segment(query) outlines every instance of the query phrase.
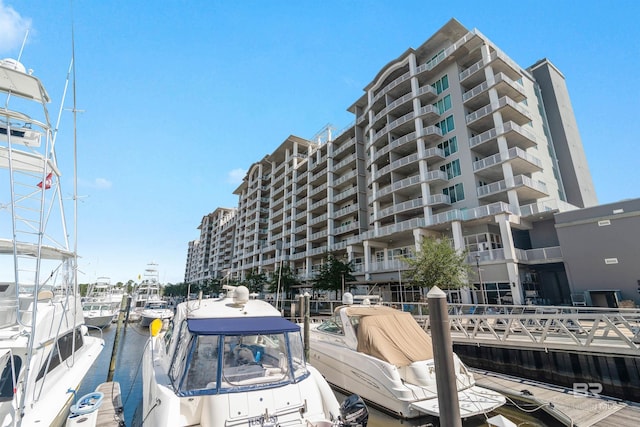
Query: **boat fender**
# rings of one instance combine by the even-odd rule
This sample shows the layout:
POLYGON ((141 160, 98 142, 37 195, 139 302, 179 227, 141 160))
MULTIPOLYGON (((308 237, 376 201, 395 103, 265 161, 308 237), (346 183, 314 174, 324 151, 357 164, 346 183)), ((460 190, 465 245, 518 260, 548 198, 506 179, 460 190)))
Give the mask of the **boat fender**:
POLYGON ((100 407, 104 397, 104 393, 96 391, 82 396, 76 404, 71 406, 70 410, 73 415, 79 415, 88 414, 96 410, 100 407))

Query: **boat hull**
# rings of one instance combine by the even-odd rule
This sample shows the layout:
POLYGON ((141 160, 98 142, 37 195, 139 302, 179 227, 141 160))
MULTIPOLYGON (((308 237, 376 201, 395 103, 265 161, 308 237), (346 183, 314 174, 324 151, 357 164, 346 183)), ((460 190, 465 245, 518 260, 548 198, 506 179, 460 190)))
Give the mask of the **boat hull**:
POLYGON ((113 313, 108 315, 96 316, 85 316, 85 324, 88 326, 97 328, 102 329, 109 327, 113 321, 113 313))
POLYGON ((149 326, 153 320, 158 319, 163 320, 161 321, 169 320, 173 317, 173 313, 169 312, 170 313, 147 313, 143 312, 140 316, 140 326, 145 327, 149 326))

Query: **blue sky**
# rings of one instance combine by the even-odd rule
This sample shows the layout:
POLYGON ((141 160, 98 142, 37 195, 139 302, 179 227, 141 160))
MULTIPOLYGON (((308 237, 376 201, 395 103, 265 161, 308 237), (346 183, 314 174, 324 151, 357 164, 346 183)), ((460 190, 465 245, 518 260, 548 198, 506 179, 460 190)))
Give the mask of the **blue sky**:
MULTIPOLYGON (((237 207, 237 198, 233 193, 250 165, 270 153, 291 134, 309 139, 328 123, 341 130, 354 120, 346 110, 383 66, 410 47, 418 47, 453 16, 469 29, 477 28, 524 68, 546 56, 564 73, 600 204, 640 197, 640 163, 636 123, 640 105, 640 1, 535 1, 447 2, 415 1, 186 1, 78 0, 73 2, 77 87, 79 172, 79 223, 80 283, 89 282, 100 276, 111 276, 112 282, 136 280, 150 261, 158 262, 161 282, 182 282, 188 242, 198 238, 200 218, 218 207, 237 207)), ((50 107, 57 114, 71 57, 71 1, 0 0, 0 57, 17 57, 26 31, 31 31, 21 59, 44 83, 54 101, 50 107)), ((71 113, 67 112, 57 141, 72 139, 71 113)), ((72 171, 62 157, 63 171, 72 171)))

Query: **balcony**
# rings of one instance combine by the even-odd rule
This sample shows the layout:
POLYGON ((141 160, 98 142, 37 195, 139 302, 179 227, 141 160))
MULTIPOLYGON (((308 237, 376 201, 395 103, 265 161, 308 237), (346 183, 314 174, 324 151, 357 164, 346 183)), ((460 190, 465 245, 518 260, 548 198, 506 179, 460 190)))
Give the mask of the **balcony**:
POLYGON ((337 173, 341 171, 346 167, 350 167, 356 159, 356 155, 355 154, 351 154, 344 159, 334 165, 332 169, 332 172, 337 173))
POLYGON ((531 249, 525 250, 521 249, 517 249, 515 254, 518 262, 531 265, 532 264, 537 264, 556 263, 564 261, 560 246, 555 247, 550 247, 531 249))
POLYGON ((427 172, 427 174, 425 178, 425 182, 432 183, 444 183, 448 182, 448 178, 446 172, 439 170, 433 170, 435 171, 431 171, 427 172))
POLYGON ((376 151, 372 159, 374 163, 377 159, 395 149, 402 147, 406 144, 408 147, 407 151, 415 151, 416 147, 415 142, 417 138, 417 132, 412 132, 401 137, 396 139, 392 135, 392 142, 376 151), (412 146, 407 144, 414 143, 412 146))
POLYGON ((431 161, 439 161, 444 160, 446 156, 443 149, 436 147, 432 147, 434 148, 427 149, 424 154, 423 159, 427 160, 428 164, 431 161))
POLYGON ((426 142, 431 143, 439 141, 442 137, 442 132, 439 127, 435 126, 431 125, 433 126, 429 126, 422 129, 422 136, 425 140, 426 142))
POLYGON ((494 200, 498 201, 506 198, 505 192, 511 189, 516 189, 520 202, 531 201, 548 196, 546 185, 542 182, 532 180, 531 178, 523 175, 519 175, 514 177, 514 184, 511 186, 507 186, 506 180, 503 180, 483 186, 477 188, 477 194, 479 198, 490 201, 494 200))
POLYGON ((503 158, 500 153, 488 157, 480 160, 473 163, 473 168, 475 173, 489 180, 494 181, 503 177, 502 164, 506 162, 511 163, 513 174, 529 174, 542 171, 542 164, 540 160, 515 146, 514 148, 509 149, 507 157, 503 158))
POLYGON ((521 78, 522 74, 518 65, 506 55, 500 51, 495 51, 491 53, 488 64, 492 66, 493 71, 495 74, 500 73, 504 74, 513 80, 517 80, 521 78))
POLYGON ((437 107, 435 107, 432 105, 429 105, 422 107, 418 110, 417 117, 425 120, 430 123, 434 122, 440 118, 440 113, 437 107))
POLYGON ((357 191, 356 187, 349 188, 351 189, 346 190, 334 195, 334 202, 338 202, 343 200, 350 196, 354 195, 357 191))
POLYGON ((420 198, 399 203, 379 211, 374 215, 374 221, 378 221, 386 217, 400 213, 406 213, 411 211, 415 211, 417 212, 422 210, 424 206, 423 200, 420 196, 420 198))
POLYGON ((394 224, 367 231, 361 235, 348 239, 348 244, 355 244, 368 239, 385 238, 386 236, 405 231, 410 231, 417 228, 426 227, 425 218, 413 218, 411 219, 394 224))
POLYGON ((498 152, 497 137, 502 136, 506 137, 508 148, 518 147, 524 150, 533 147, 537 145, 537 140, 535 134, 527 129, 518 125, 513 122, 509 121, 502 124, 504 129, 500 132, 493 128, 473 137, 469 139, 470 148, 481 154, 489 154, 498 152))
POLYGON ((420 176, 418 175, 413 176, 409 177, 393 183, 384 187, 379 188, 374 197, 370 197, 368 201, 370 203, 382 198, 387 195, 394 194, 392 193, 401 189, 409 189, 421 183, 420 176))
POLYGON ((502 97, 495 103, 490 104, 466 116, 466 122, 469 127, 475 130, 487 130, 494 126, 494 122, 492 114, 496 112, 501 111, 503 122, 512 121, 519 125, 523 125, 530 122, 532 119, 531 115, 526 108, 507 97, 502 97))
POLYGON ((342 217, 357 211, 358 207, 357 205, 352 205, 335 211, 332 217, 336 219, 342 217))
POLYGON ((427 200, 427 205, 433 208, 438 208, 451 205, 450 197, 448 195, 442 194, 434 194, 429 196, 427 200))
POLYGON ((566 202, 555 199, 542 202, 538 202, 526 205, 520 206, 520 215, 523 217, 539 217, 547 215, 552 215, 559 212, 564 212, 579 209, 579 208, 566 202))
POLYGON ((490 102, 489 95, 489 89, 494 88, 500 98, 507 96, 517 102, 523 101, 526 97, 524 87, 519 83, 511 79, 505 73, 499 73, 494 76, 494 83, 490 86, 488 82, 484 81, 470 90, 463 94, 463 102, 466 107, 472 109, 477 109, 484 105, 486 105, 490 102))
POLYGON ((332 234, 335 235, 344 234, 358 229, 359 225, 357 221, 356 221, 349 224, 345 225, 334 229, 332 234))

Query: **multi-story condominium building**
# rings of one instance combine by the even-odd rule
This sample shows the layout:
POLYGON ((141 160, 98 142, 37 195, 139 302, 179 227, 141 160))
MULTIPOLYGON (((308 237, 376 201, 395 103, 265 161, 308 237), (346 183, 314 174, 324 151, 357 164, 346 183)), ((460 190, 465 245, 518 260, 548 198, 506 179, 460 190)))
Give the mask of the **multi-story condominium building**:
MULTIPOLYGON (((312 278, 329 251, 354 263, 358 286, 381 286, 393 293, 402 288, 403 257, 415 253, 423 236, 448 237, 459 251, 465 251, 475 273, 468 278, 475 289, 456 295, 466 301, 570 303, 570 293, 553 219, 555 213, 597 204, 596 197, 563 76, 548 60, 541 60, 527 70, 519 66, 482 34, 451 20, 417 49, 410 49, 386 65, 364 89, 364 94, 347 109, 355 115, 355 123, 334 137, 330 129, 310 141, 290 135, 274 152, 251 166, 242 184, 235 191, 239 198, 234 230, 233 251, 229 268, 208 264, 209 274, 231 274, 240 280, 250 271, 275 272, 281 263, 288 263, 302 281, 312 278)), ((203 234, 199 246, 209 238, 203 234)))
POLYGON ((229 271, 231 265, 232 247, 234 238, 236 209, 218 208, 213 212, 203 217, 199 227, 201 239, 189 242, 187 261, 185 273, 185 283, 203 284, 212 279, 222 279, 222 272, 229 271))

